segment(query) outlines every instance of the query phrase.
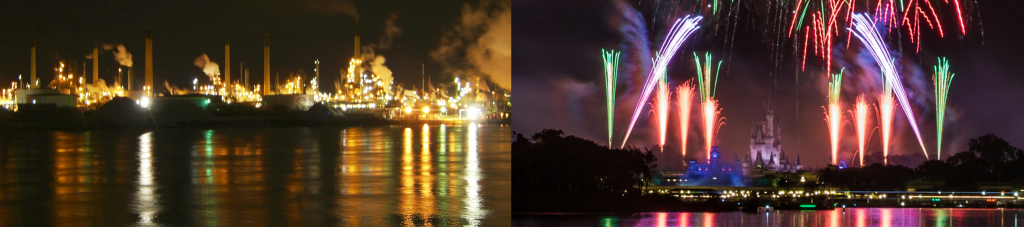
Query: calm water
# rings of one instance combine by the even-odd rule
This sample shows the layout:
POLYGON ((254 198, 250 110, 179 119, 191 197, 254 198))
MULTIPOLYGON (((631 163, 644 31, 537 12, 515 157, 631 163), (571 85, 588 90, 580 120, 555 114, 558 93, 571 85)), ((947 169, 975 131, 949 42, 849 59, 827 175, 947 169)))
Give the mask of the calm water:
POLYGON ((934 209, 930 208, 847 208, 845 213, 840 209, 829 211, 775 211, 768 213, 749 213, 735 212, 713 213, 648 213, 626 214, 568 214, 546 215, 517 215, 513 221, 513 226, 602 226, 606 227, 617 226, 772 226, 949 226, 1024 226, 1024 209, 979 209, 957 208, 934 209))
POLYGON ((508 225, 511 221, 510 127, 501 125, 426 125, 341 128, 279 128, 198 130, 194 129, 162 129, 154 131, 110 131, 58 132, 47 131, 3 132, 0 145, 0 226, 123 226, 127 225, 224 226, 393 226, 508 225))

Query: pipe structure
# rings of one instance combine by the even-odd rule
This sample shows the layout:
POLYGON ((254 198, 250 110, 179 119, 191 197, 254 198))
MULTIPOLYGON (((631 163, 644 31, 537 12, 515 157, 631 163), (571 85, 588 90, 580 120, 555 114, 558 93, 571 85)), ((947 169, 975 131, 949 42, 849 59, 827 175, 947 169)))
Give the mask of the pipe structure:
POLYGON ((224 81, 225 85, 230 86, 230 71, 231 73, 230 66, 230 40, 226 40, 225 49, 225 74, 224 72, 225 77, 224 81))
POLYGON ((269 38, 269 34, 265 34, 264 51, 264 80, 263 95, 270 95, 270 64, 270 57, 269 38))
POLYGON ((154 89, 153 86, 153 71, 152 48, 152 38, 151 29, 147 29, 146 36, 146 40, 145 71, 145 79, 144 90, 147 96, 151 96, 154 89))
POLYGON ((98 64, 98 43, 94 43, 94 47, 92 55, 93 65, 93 79, 92 81, 94 85, 98 84, 99 77, 98 64))
POLYGON ((31 48, 31 67, 30 72, 31 70, 31 75, 29 84, 31 85, 35 85, 36 77, 36 52, 35 41, 33 41, 31 48))

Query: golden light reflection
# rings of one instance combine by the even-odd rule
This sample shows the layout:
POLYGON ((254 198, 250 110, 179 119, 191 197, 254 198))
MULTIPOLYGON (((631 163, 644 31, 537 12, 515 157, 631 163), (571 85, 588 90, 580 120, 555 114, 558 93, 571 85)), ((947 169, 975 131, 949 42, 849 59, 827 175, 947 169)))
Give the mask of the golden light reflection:
POLYGON ((154 183, 154 178, 152 148, 152 132, 147 132, 139 137, 139 154, 138 152, 139 165, 138 170, 139 174, 136 186, 137 190, 134 197, 133 210, 138 216, 137 224, 148 225, 153 224, 155 216, 160 210, 157 204, 158 195, 155 191, 156 187, 154 183))
POLYGON ((479 182, 481 178, 480 174, 479 161, 477 150, 477 131, 478 125, 474 123, 468 124, 467 142, 466 167, 464 180, 466 181, 465 191, 466 195, 465 201, 465 210, 463 216, 472 226, 480 226, 480 220, 485 216, 486 212, 482 208, 482 200, 480 196, 480 187, 479 182))
POLYGON ((219 186, 226 185, 226 178, 225 174, 217 174, 226 172, 225 168, 218 169, 215 160, 213 130, 207 130, 203 132, 204 139, 197 144, 191 153, 193 167, 192 174, 193 193, 196 197, 195 205, 204 207, 203 212, 198 212, 197 217, 199 222, 208 225, 219 225, 220 216, 219 213, 222 202, 218 192, 222 188, 219 186), (219 175, 219 179, 215 176, 219 175))

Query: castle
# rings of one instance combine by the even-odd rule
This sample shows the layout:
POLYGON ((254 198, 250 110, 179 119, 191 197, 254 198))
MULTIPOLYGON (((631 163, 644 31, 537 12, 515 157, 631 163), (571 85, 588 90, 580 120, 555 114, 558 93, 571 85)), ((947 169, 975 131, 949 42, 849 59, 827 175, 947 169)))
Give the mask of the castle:
POLYGON ((759 122, 755 121, 752 129, 749 148, 750 152, 743 162, 744 166, 744 175, 760 175, 768 173, 787 172, 794 172, 803 168, 798 154, 795 162, 791 162, 782 147, 782 138, 780 121, 774 115, 774 108, 770 105, 766 108, 764 117, 759 122))

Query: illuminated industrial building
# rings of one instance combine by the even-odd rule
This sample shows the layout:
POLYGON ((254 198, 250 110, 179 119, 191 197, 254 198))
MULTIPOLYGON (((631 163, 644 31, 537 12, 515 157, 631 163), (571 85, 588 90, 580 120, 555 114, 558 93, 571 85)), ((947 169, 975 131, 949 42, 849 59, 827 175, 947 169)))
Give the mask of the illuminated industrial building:
POLYGON ((165 103, 160 100, 187 100, 199 107, 236 105, 254 108, 278 108, 282 106, 287 110, 304 111, 318 103, 332 109, 332 115, 357 114, 368 114, 391 120, 472 121, 481 120, 506 120, 510 118, 511 104, 509 92, 497 87, 492 88, 478 78, 457 77, 436 87, 424 80, 424 86, 408 88, 394 85, 392 80, 383 79, 370 69, 370 61, 362 58, 357 27, 353 55, 346 70, 342 71, 333 93, 319 91, 322 86, 318 60, 314 61, 313 76, 308 76, 303 69, 288 73, 275 73, 275 78, 271 78, 269 35, 264 36, 264 76, 262 84, 250 87, 248 81, 248 70, 241 68, 236 75, 236 82, 231 80, 230 41, 225 41, 225 52, 223 81, 218 73, 208 73, 209 79, 194 78, 190 87, 176 87, 165 81, 162 89, 153 86, 153 70, 152 31, 147 28, 145 40, 145 66, 142 86, 133 86, 133 68, 120 65, 112 82, 100 79, 98 42, 90 55, 91 65, 79 64, 73 61, 61 60, 54 68, 54 79, 48 83, 42 83, 37 79, 35 61, 35 43, 31 48, 32 65, 30 77, 12 83, 10 89, 3 89, 0 95, 0 106, 16 111, 19 105, 50 105, 76 108, 81 111, 95 110, 117 97, 129 97, 144 108, 165 103), (91 66, 92 78, 88 81, 86 77, 87 66, 91 66))

